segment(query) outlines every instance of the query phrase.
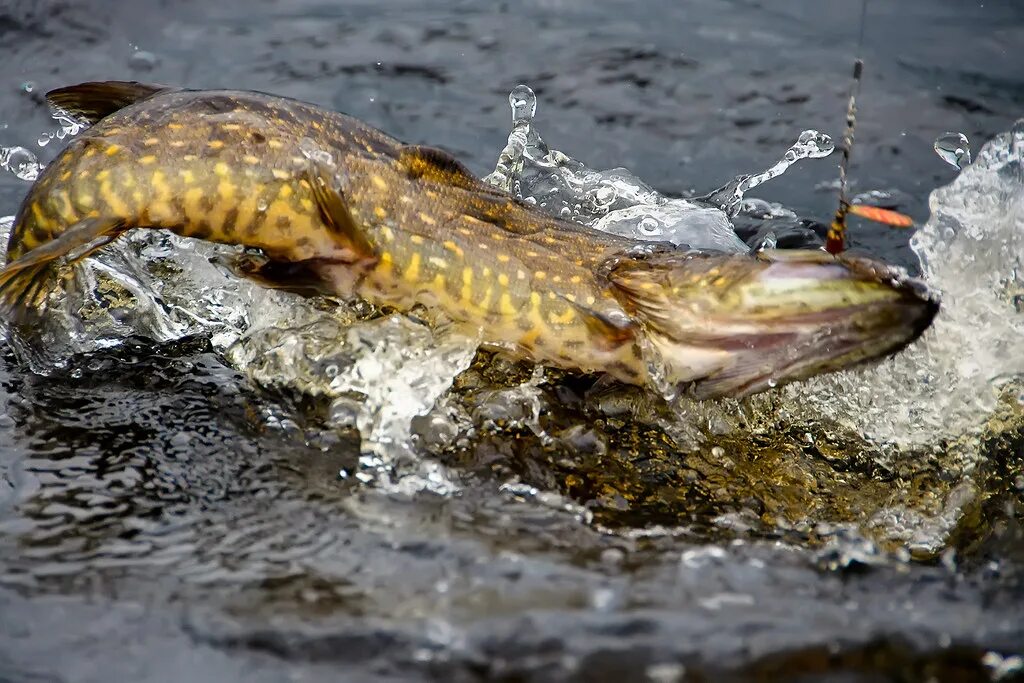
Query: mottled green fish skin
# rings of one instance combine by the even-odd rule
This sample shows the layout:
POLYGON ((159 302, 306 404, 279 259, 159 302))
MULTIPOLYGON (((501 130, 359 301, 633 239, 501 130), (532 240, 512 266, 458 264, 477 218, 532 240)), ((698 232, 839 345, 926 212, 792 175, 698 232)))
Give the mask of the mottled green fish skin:
MULTIPOLYGON (((18 213, 8 248, 8 269, 0 274, 0 303, 8 312, 38 307, 39 275, 48 261, 71 253, 77 258, 129 228, 163 228, 183 236, 260 249, 273 262, 300 266, 334 293, 405 311, 417 305, 481 338, 487 344, 540 363, 587 372, 603 372, 628 383, 706 381, 701 396, 738 395, 878 357, 902 348, 928 326, 938 305, 886 270, 809 252, 775 263, 767 253, 759 257, 671 253, 650 258, 630 255, 649 244, 592 230, 548 215, 475 178, 457 160, 436 149, 406 145, 353 118, 298 101, 254 92, 154 90, 143 98, 108 114, 71 142, 32 187, 18 213), (818 350, 824 330, 831 330, 842 343, 818 350), (652 357, 662 369, 660 377, 650 376, 652 357)), ((113 84, 82 84, 69 90, 113 84)))

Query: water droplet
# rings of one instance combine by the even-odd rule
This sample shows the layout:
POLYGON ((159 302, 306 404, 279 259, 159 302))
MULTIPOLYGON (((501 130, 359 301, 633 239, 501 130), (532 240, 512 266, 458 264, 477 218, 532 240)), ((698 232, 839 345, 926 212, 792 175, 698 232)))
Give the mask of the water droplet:
POLYGON ((773 388, 777 386, 778 382, 776 378, 773 377, 768 379, 768 386, 773 388))
POLYGON ((32 93, 36 87, 34 82, 30 81, 27 81, 22 83, 20 87, 22 91, 28 93, 32 93))
POLYGON ((559 212, 559 216, 567 219, 571 217, 572 213, 571 209, 567 206, 563 206, 559 212))
POLYGON ((33 181, 37 178, 42 167, 33 153, 22 147, 17 146, 9 148, 0 147, 0 167, 11 172, 22 180, 33 181))
POLYGON ((640 233, 645 236, 657 236, 661 233, 659 220, 649 216, 640 220, 637 226, 640 233))
POLYGON ((49 133, 42 133, 37 140, 38 147, 45 147, 53 137, 53 134, 49 133))
POLYGON ((968 137, 962 133, 947 132, 939 136, 934 143, 934 150, 942 159, 951 165, 960 169, 971 163, 971 155, 968 137))
POLYGON ((334 161, 333 157, 330 153, 323 149, 314 141, 310 138, 304 136, 299 143, 299 148, 302 154, 308 159, 334 167, 334 161))
POLYGON ((537 101, 535 94, 528 86, 520 84, 515 87, 511 92, 509 96, 509 102, 512 109, 513 123, 528 122, 533 119, 536 113, 537 101))
POLYGON ((261 197, 257 202, 257 210, 260 212, 264 212, 268 209, 268 204, 266 200, 261 197))
POLYGON ((617 196, 615 188, 609 185, 603 185, 595 191, 593 196, 595 204, 600 207, 603 207, 613 203, 617 196))
POLYGON ((711 450, 712 455, 717 458, 722 458, 725 454, 725 449, 720 446, 714 446, 711 450))
POLYGON ((158 65, 160 60, 158 56, 154 53, 142 50, 137 50, 129 57, 128 64, 130 68, 136 71, 150 71, 158 65))

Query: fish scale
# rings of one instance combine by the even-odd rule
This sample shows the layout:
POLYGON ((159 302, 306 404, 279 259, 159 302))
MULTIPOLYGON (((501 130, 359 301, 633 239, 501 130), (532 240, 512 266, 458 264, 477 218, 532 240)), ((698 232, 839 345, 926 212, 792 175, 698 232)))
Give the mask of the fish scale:
POLYGON ((299 101, 244 91, 191 91, 132 83, 108 82, 76 85, 49 93, 50 102, 72 117, 94 123, 40 175, 17 214, 8 249, 8 266, 0 275, 0 306, 15 329, 26 330, 44 305, 57 264, 83 257, 132 228, 166 229, 183 236, 261 250, 264 262, 239 260, 239 272, 270 286, 304 290, 308 287, 403 310, 421 307, 432 320, 456 323, 488 345, 534 361, 584 372, 602 372, 629 383, 671 385, 694 381, 698 396, 740 395, 779 383, 878 357, 902 347, 927 327, 937 307, 932 297, 893 270, 847 257, 700 254, 604 233, 551 216, 475 178, 460 162, 441 150, 402 143, 353 118, 299 101), (771 278, 787 280, 798 293, 772 299, 771 278), (822 354, 821 338, 827 324, 838 350, 822 354), (822 305, 822 320, 811 323, 804 308, 822 305), (726 344, 716 330, 729 330, 726 344))

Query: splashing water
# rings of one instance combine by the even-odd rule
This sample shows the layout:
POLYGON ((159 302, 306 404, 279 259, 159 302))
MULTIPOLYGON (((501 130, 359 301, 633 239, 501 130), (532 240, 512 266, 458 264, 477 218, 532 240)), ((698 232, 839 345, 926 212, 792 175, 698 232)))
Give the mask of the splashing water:
POLYGON ((947 132, 937 138, 934 143, 934 151, 945 161, 956 168, 962 169, 971 163, 971 155, 968 137, 962 133, 947 132))
POLYGON ((78 134, 86 127, 81 123, 77 121, 68 113, 58 110, 54 110, 51 115, 56 120, 59 125, 59 129, 55 132, 45 132, 38 138, 37 143, 40 147, 44 147, 53 139, 63 140, 68 137, 72 137, 78 134))
POLYGON ((670 198, 661 194, 624 168, 595 171, 558 150, 550 150, 532 124, 537 108, 537 98, 529 87, 519 84, 509 96, 513 126, 506 145, 500 154, 494 172, 484 179, 553 214, 607 232, 641 239, 665 241, 694 248, 741 252, 749 248, 737 236, 729 218, 742 212, 745 192, 783 173, 800 159, 819 158, 829 155, 834 147, 828 136, 813 130, 804 131, 780 161, 764 172, 742 176, 708 195, 697 199, 670 198))
MULTIPOLYGON (((430 329, 403 316, 377 317, 374 311, 332 300, 304 299, 238 279, 224 264, 233 250, 154 231, 134 231, 76 266, 80 275, 71 291, 54 293, 41 347, 46 356, 33 358, 37 370, 68 363, 74 355, 123 342, 131 334, 165 342, 196 334, 206 335, 228 360, 259 383, 328 398, 335 425, 356 427, 365 440, 357 477, 397 490, 451 491, 454 487, 441 467, 412 456, 413 420, 421 419, 444 443, 474 432, 476 418, 485 419, 510 403, 504 393, 489 410, 457 414, 450 387, 472 360, 477 341, 430 329)), ((672 414, 656 423, 678 443, 697 448, 708 438, 746 429, 753 417, 780 433, 829 420, 856 434, 891 461, 926 450, 940 451, 951 440, 965 472, 978 457, 977 438, 1012 383, 1024 377, 1021 349, 1024 255, 1024 123, 991 142, 951 185, 932 194, 932 219, 914 236, 913 247, 931 284, 944 292, 943 309, 932 331, 909 351, 875 369, 838 374, 787 387, 776 397, 737 406, 730 402, 674 405, 672 414)), ((625 169, 594 171, 547 146, 533 128, 536 100, 527 88, 517 88, 512 97, 513 130, 489 180, 554 213, 600 229, 733 251, 748 249, 735 235, 725 210, 701 201, 665 198, 625 169)), ((954 489, 932 517, 906 507, 882 510, 871 523, 885 529, 885 535, 928 547, 943 543, 972 496, 967 482, 954 489)), ((780 165, 824 153, 829 143, 815 134, 803 135, 780 165)), ((742 199, 737 210, 760 216, 790 216, 789 210, 760 200, 742 199)), ((786 169, 778 164, 762 174, 740 177, 726 195, 731 198, 786 169)), ((538 388, 530 384, 524 424, 540 434, 538 388)), ((596 393, 592 401, 606 414, 638 411, 637 404, 616 408, 616 396, 596 393)), ((767 231, 760 242, 769 247, 776 236, 767 231)), ((1 221, 0 232, 10 231, 10 221, 1 221)), ((599 439, 587 447, 603 448, 599 439)))
POLYGON ((42 169, 41 165, 34 154, 30 151, 19 146, 0 147, 0 168, 10 172, 22 180, 33 181, 37 178, 42 169))
POLYGON ((905 448, 975 433, 994 410, 1005 385, 1024 376, 1024 312, 1014 306, 1014 298, 1024 287, 1024 120, 1008 132, 991 141, 953 183, 932 193, 930 201, 931 217, 911 240, 911 247, 920 259, 924 278, 942 293, 942 309, 924 340, 893 359, 869 371, 823 377, 788 389, 789 394, 809 410, 833 417, 875 441, 905 448))

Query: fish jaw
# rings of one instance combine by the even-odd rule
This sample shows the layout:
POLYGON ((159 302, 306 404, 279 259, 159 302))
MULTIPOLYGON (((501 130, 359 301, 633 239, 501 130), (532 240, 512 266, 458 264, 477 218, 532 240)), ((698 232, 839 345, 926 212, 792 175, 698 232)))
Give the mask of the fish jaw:
POLYGON ((901 350, 927 330, 939 309, 938 297, 920 281, 909 277, 905 271, 869 259, 847 256, 833 257, 822 252, 795 251, 791 252, 761 252, 756 258, 701 254, 642 262, 612 272, 612 281, 625 292, 625 304, 646 329, 648 361, 657 384, 668 394, 687 384, 696 398, 741 397, 790 382, 878 360, 901 350))

